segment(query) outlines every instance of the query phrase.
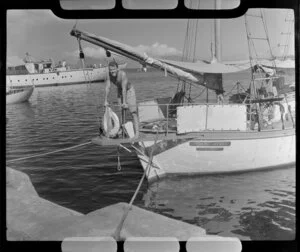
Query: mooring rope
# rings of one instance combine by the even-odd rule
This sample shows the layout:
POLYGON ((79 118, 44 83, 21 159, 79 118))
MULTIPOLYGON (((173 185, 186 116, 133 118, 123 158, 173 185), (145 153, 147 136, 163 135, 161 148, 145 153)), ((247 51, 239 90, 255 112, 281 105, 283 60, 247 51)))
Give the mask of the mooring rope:
POLYGON ((92 141, 91 141, 84 143, 69 147, 62 149, 60 149, 58 150, 45 153, 39 154, 34 155, 21 158, 14 159, 6 161, 8 163, 17 161, 24 160, 36 157, 44 156, 49 155, 51 154, 60 152, 76 148, 87 145, 92 143, 92 141))
POLYGON ((153 158, 154 149, 158 139, 158 132, 157 130, 156 138, 154 142, 152 149, 151 147, 151 152, 149 156, 149 161, 147 166, 145 170, 144 171, 142 178, 141 178, 137 188, 127 208, 126 208, 121 220, 114 233, 113 236, 116 241, 119 241, 120 239, 120 234, 125 220, 128 215, 128 214, 132 207, 132 205, 139 191, 143 181, 151 166, 153 158))

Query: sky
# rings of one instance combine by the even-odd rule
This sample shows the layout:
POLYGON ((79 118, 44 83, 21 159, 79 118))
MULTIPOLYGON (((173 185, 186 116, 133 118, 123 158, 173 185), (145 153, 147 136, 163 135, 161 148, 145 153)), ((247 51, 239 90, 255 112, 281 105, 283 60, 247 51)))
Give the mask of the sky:
MULTIPOLYGON (((76 20, 67 20, 56 17, 51 10, 8 10, 7 17, 7 64, 14 65, 22 64, 26 51, 36 59, 47 59, 52 58, 56 62, 65 60, 71 64, 78 61, 78 44, 76 39, 70 35, 70 31, 75 24, 76 20)), ((187 26, 187 19, 158 19, 148 20, 144 19, 136 20, 132 19, 124 20, 77 20, 77 29, 115 40, 129 45, 142 52, 146 52, 150 56, 159 58, 174 57, 181 57, 183 50, 187 26)), ((242 60, 248 58, 248 51, 245 27, 245 20, 243 16, 235 19, 226 19, 221 21, 222 60, 226 61, 235 60, 242 60)), ((278 43, 284 44, 288 36, 279 34, 283 32, 287 33, 291 22, 284 22, 287 15, 287 10, 264 10, 272 49, 276 55, 282 55, 283 46, 279 51, 278 43)), ((211 60, 211 45, 213 20, 198 20, 196 55, 196 59, 211 60)), ((83 50, 86 56, 91 57, 102 62, 104 55, 104 51, 98 47, 86 42, 82 42, 83 50)), ((258 36, 263 30, 263 26, 261 21, 253 20, 249 20, 249 27, 253 36, 258 36)), ((289 54, 293 54, 294 48, 293 38, 290 47, 289 54)), ((258 49, 266 52, 267 48, 257 44, 258 49)), ((294 18, 290 14, 289 19, 294 18)))

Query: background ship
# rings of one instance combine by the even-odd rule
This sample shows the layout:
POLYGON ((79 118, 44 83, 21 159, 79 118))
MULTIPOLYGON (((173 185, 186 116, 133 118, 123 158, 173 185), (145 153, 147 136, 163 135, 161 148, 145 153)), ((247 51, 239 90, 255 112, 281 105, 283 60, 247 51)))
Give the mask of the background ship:
MULTIPOLYGON (((101 65, 97 66, 95 64, 91 67, 87 67, 74 69, 67 65, 65 61, 59 62, 59 64, 55 66, 52 59, 39 61, 35 60, 27 53, 24 59, 24 65, 12 66, 7 68, 6 77, 6 81, 7 85, 12 85, 15 87, 21 87, 34 85, 35 87, 63 85, 103 81, 105 77, 105 71, 106 67, 101 65)), ((126 63, 118 65, 121 69, 126 67, 126 63)))

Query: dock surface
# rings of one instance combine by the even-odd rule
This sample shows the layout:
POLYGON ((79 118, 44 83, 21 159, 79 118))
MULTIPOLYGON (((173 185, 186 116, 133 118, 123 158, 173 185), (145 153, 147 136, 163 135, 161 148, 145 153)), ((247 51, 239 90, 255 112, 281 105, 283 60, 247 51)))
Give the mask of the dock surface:
MULTIPOLYGON (((89 213, 85 215, 70 209, 66 208, 44 199, 39 196, 31 182, 29 177, 25 173, 10 168, 6 168, 7 178, 7 240, 50 240, 61 241, 69 237, 111 237, 116 229, 128 204, 126 203, 117 203, 89 213)), ((121 240, 125 240, 131 237, 172 237, 176 238, 180 241, 185 241, 192 237, 201 237, 206 235, 206 231, 203 228, 157 214, 135 206, 132 207, 125 221, 120 234, 121 240)))

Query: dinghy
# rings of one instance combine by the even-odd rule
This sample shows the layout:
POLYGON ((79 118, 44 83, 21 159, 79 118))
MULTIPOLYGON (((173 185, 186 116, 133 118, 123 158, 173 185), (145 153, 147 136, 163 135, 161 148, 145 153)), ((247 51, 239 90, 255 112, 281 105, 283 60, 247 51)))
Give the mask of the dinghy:
POLYGON ((33 86, 28 86, 30 87, 18 88, 8 87, 6 90, 6 104, 11 104, 20 103, 28 101, 33 92, 34 88, 33 86))

